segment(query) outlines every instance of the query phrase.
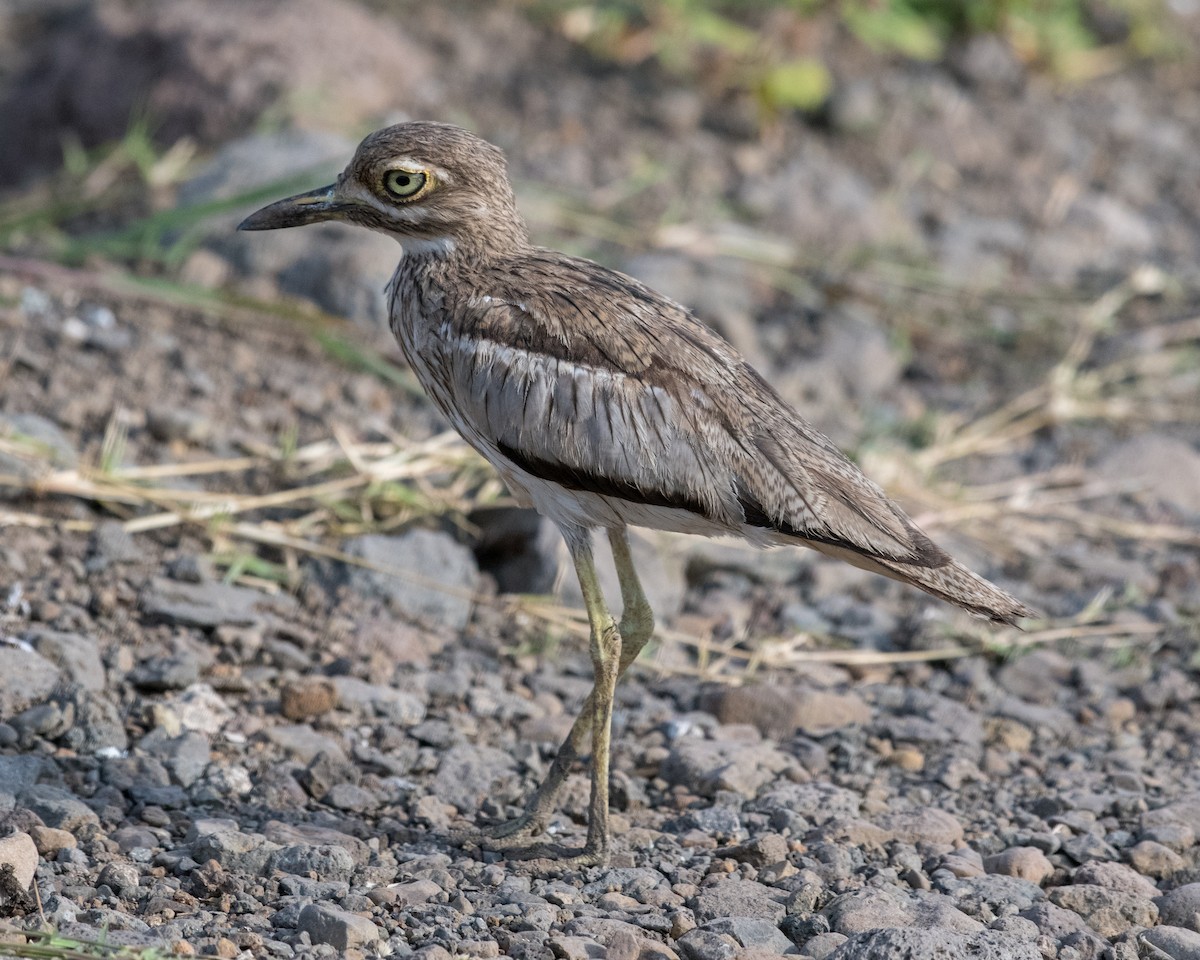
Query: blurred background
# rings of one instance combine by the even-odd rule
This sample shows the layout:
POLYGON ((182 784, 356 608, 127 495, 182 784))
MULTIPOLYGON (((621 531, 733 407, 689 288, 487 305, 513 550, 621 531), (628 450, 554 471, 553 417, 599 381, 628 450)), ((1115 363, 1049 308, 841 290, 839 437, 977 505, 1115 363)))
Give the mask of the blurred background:
MULTIPOLYGON (((505 148, 535 239, 628 271, 691 306, 753 361, 803 413, 853 453, 938 533, 1030 582, 1033 600, 1057 615, 1076 614, 1104 587, 1149 601, 1171 584, 1196 589, 1195 555, 1173 556, 1171 545, 1194 546, 1200 499, 1196 293, 1200 277, 1200 12, 1191 0, 863 0, 421 3, 321 0, 134 3, 118 0, 10 0, 0 7, 0 239, 8 316, 2 408, 93 465, 101 462, 160 463, 330 442, 366 444, 384 460, 397 436, 420 440, 440 431, 384 331, 383 288, 397 256, 389 240, 339 227, 236 236, 235 221, 261 202, 329 180, 371 128, 410 117, 461 122, 505 148), (276 367, 265 329, 320 356, 276 367), (1117 550, 1112 537, 1143 525, 1169 537, 1139 541, 1117 550), (46 284, 69 279, 77 290, 63 303, 46 284), (143 303, 164 315, 158 334, 144 323, 143 303), (200 338, 191 317, 222 332, 200 338)), ((337 544, 348 534, 449 514, 473 529, 465 540, 502 591, 546 592, 559 566, 553 539, 532 516, 509 510, 477 461, 449 441, 435 456, 455 462, 416 484, 352 458, 362 484, 314 520, 305 496, 271 517, 337 544)), ((209 552, 237 570, 248 555, 293 587, 299 571, 268 548, 229 544, 213 531, 209 552)), ((665 587, 671 617, 707 574, 675 546, 665 587)), ((348 466, 331 454, 306 468, 324 481, 348 466)), ((249 476, 222 478, 221 494, 240 498, 249 476)), ((787 628, 777 609, 765 614, 769 628, 787 628)), ((761 615, 745 611, 733 634, 761 615)))
MULTIPOLYGON (((1140 811, 1195 790, 1200 619, 1200 16, 1198 0, 500 0, 155 0, 0 0, 0 805, 20 831, 102 820, 86 843, 39 867, 46 918, 129 933, 139 923, 223 956, 332 935, 298 913, 315 895, 367 916, 366 887, 398 875, 377 850, 348 895, 301 886, 328 865, 267 817, 314 820, 408 853, 459 816, 500 819, 539 777, 590 683, 585 628, 555 530, 512 504, 494 475, 429 408, 384 327, 383 289, 399 255, 391 240, 335 226, 239 235, 236 222, 264 202, 330 182, 368 131, 408 117, 458 122, 503 147, 534 239, 633 274, 693 308, 953 552, 1047 615, 1024 633, 988 628, 915 591, 804 552, 643 534, 635 547, 661 629, 618 703, 615 808, 641 831, 634 852, 683 890, 712 872, 765 886, 746 901, 808 890, 768 932, 815 955, 865 928, 820 906, 871 877, 914 898, 936 886, 980 924, 1038 901, 1044 882, 1076 927, 1035 906, 1041 957, 1130 957, 1108 941, 1154 923, 1150 895, 1197 875, 1197 805, 1152 823, 1140 811), (197 872, 226 842, 187 824, 214 811, 297 853, 262 895, 279 913, 247 900, 268 854, 197 872), (834 813, 866 817, 916 804, 952 811, 959 821, 887 826, 890 855, 822 823, 834 813), (1076 868, 1090 861, 1140 872, 1125 901, 1070 899, 1076 868), (775 871, 761 850, 722 861, 713 848, 768 828, 791 860, 775 871), (156 878, 131 849, 185 850, 156 878), (1010 888, 971 893, 986 856, 1010 888), (176 918, 180 881, 209 919, 176 918), (783 778, 792 792, 757 807, 756 791, 783 778)), ((453 870, 475 904, 473 917, 439 861, 427 874, 447 896, 397 917, 389 900, 371 914, 402 956, 442 930, 521 957, 540 929, 482 922, 497 906, 473 856, 457 851, 453 870)), ((669 942, 727 907, 672 913, 669 942)), ((1172 914, 1186 946, 1199 937, 1190 900, 1172 914)), ((913 955, 967 955, 957 934, 913 955)), ((583 787, 566 802, 577 827, 587 812, 583 787)))

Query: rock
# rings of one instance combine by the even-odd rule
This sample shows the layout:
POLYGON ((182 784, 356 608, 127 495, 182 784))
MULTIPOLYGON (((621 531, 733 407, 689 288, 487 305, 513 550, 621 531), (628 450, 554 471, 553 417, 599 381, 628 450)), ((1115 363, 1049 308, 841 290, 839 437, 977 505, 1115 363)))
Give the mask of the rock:
POLYGON ((958 908, 968 915, 985 922, 1003 911, 1024 910, 1045 899, 1045 894, 1037 884, 1021 878, 997 875, 983 876, 955 878, 951 880, 937 879, 936 888, 952 898, 958 908))
POLYGON ((108 692, 92 692, 77 687, 69 694, 69 700, 75 710, 75 729, 71 732, 79 736, 78 748, 86 751, 99 752, 105 750, 124 751, 128 745, 128 735, 126 731, 124 717, 108 692))
POLYGON ((110 564, 135 562, 143 558, 143 553, 131 535, 120 521, 106 520, 100 522, 92 531, 89 542, 90 560, 88 569, 94 571, 106 569, 110 564))
POLYGON ((1039 885, 1053 874, 1054 867, 1042 851, 1033 847, 1012 847, 1000 853, 984 858, 984 867, 987 873, 1020 878, 1039 885))
POLYGON ((858 404, 876 401, 894 387, 901 372, 901 363, 881 319, 860 302, 843 301, 832 308, 831 326, 821 360, 825 366, 841 378, 848 396, 858 404))
POLYGON ((993 93, 1011 96, 1018 93, 1024 81, 1026 68, 1005 37, 996 33, 976 33, 951 45, 947 58, 948 64, 957 77, 970 85, 986 89, 993 93))
POLYGON ((758 867, 762 867, 781 862, 787 858, 789 851, 788 843, 782 835, 775 833, 768 833, 741 844, 717 852, 716 856, 723 856, 758 867))
POLYGON ((1071 662, 1058 653, 1047 650, 1037 650, 1031 653, 1013 659, 1002 667, 997 674, 998 683, 1007 691, 1029 703, 1048 706, 1054 705, 1065 684, 1069 682, 1072 669, 1071 662))
POLYGON ((187 731, 176 737, 169 737, 160 726, 148 734, 138 743, 138 748, 159 760, 172 776, 173 780, 185 788, 189 787, 203 775, 211 759, 211 752, 207 735, 193 731, 187 731))
POLYGON ((902 811, 886 815, 877 819, 878 825, 889 832, 896 840, 915 845, 919 843, 938 845, 952 845, 962 841, 964 835, 962 825, 950 814, 934 808, 927 808, 917 811, 902 811))
POLYGON ((353 590, 386 600, 404 617, 443 627, 454 632, 462 631, 469 620, 479 576, 473 553, 446 534, 424 529, 414 529, 398 536, 371 534, 354 538, 344 544, 344 552, 381 569, 357 566, 349 567, 346 576, 353 590))
POLYGON ((1098 479, 1114 481, 1126 486, 1132 482, 1138 484, 1142 495, 1149 496, 1189 514, 1200 514, 1200 451, 1186 442, 1159 434, 1142 433, 1122 443, 1107 453, 1094 469, 1098 479))
POLYGON ((1034 923, 1042 934, 1056 941, 1061 941, 1073 936, 1093 933, 1083 918, 1077 913, 1045 901, 1019 913, 1020 917, 1034 923))
POLYGON ((97 814, 86 804, 73 794, 62 788, 47 784, 35 784, 27 788, 19 795, 18 800, 23 806, 37 814, 45 825, 77 833, 85 826, 100 823, 97 814))
POLYGON ((201 666, 196 655, 188 651, 182 651, 176 654, 165 656, 151 656, 140 662, 129 675, 129 681, 142 690, 152 692, 161 692, 187 689, 199 680, 201 666))
POLYGON ((443 752, 430 790, 433 795, 464 813, 476 811, 485 798, 497 796, 497 785, 514 777, 514 761, 510 755, 494 748, 461 743, 443 752))
POLYGON ((950 898, 942 894, 914 890, 906 892, 895 887, 866 888, 836 897, 822 911, 834 931, 850 936, 872 930, 893 927, 939 927, 961 933, 975 933, 984 929, 981 923, 958 910, 950 898))
POLYGON ((670 783, 683 785, 703 796, 712 796, 719 790, 730 790, 748 798, 754 796, 761 787, 777 780, 783 772, 795 764, 789 757, 768 743, 724 740, 707 740, 693 737, 681 739, 662 764, 660 774, 670 783))
MULTIPOLYGON (((38 862, 38 850, 32 837, 28 833, 19 832, 5 837, 0 837, 0 872, 10 868, 17 889, 23 892, 28 890, 33 881, 38 862)), ((4 895, 5 885, 0 881, 0 896, 4 895)))
POLYGON ((67 850, 74 849, 77 845, 76 837, 70 831, 39 825, 31 827, 29 833, 33 840, 39 854, 51 860, 61 850, 67 850))
POLYGON ((16 797, 24 790, 36 784, 43 776, 56 769, 48 759, 40 756, 22 755, 0 755, 0 791, 10 791, 8 808, 0 804, 0 812, 10 809, 16 797))
POLYGON ((1161 925, 1141 932, 1138 936, 1138 940, 1149 944, 1166 954, 1172 960, 1200 960, 1200 933, 1190 929, 1167 925, 1161 925))
POLYGON ((368 919, 359 915, 327 905, 314 903, 306 906, 300 913, 298 930, 308 933, 313 942, 328 944, 341 951, 356 950, 367 945, 386 939, 382 931, 368 919))
MULTIPOLYGON (((236 0, 218 0, 205 12, 184 1, 170 0, 145 9, 118 4, 89 7, 70 18, 68 27, 52 31, 50 40, 32 47, 24 70, 10 79, 0 109, 0 128, 15 131, 0 147, 0 180, 16 182, 26 170, 54 170, 61 162, 60 140, 47 129, 69 125, 86 149, 118 141, 128 132, 129 117, 140 111, 155 118, 154 132, 162 148, 185 138, 211 147, 255 127, 265 113, 279 118, 281 127, 357 129, 395 109, 401 102, 418 114, 429 112, 428 78, 436 68, 429 50, 403 32, 399 23, 344 0, 270 2, 251 10, 236 0), (314 24, 328 19, 323 35, 331 51, 316 64, 297 54, 314 24)), ((282 169, 267 166, 261 173, 243 173, 223 197, 311 168, 312 158, 305 157, 282 169)), ((48 31, 61 11, 52 7, 41 14, 41 33, 48 31)), ((243 165, 253 170, 260 156, 248 151, 243 165)))
POLYGON ((26 638, 38 653, 57 666, 70 681, 90 691, 103 691, 106 681, 105 671, 96 642, 92 639, 81 635, 34 627, 26 634, 26 638))
POLYGON ((1151 899, 1159 895, 1160 891, 1155 884, 1124 864, 1108 861, 1092 861, 1081 865, 1072 878, 1073 884, 1093 884, 1140 897, 1151 899))
POLYGON ((784 739, 799 731, 807 735, 817 737, 848 726, 868 724, 871 719, 871 710, 857 694, 817 690, 803 687, 788 689, 767 685, 753 685, 740 687, 719 687, 700 703, 702 708, 712 713, 724 724, 746 723, 755 726, 765 737, 784 739))
POLYGON ((130 862, 120 861, 107 863, 100 871, 97 878, 97 884, 105 884, 119 896, 137 889, 140 883, 140 875, 136 866, 130 862))
POLYGON ((1200 883, 1191 883, 1179 887, 1156 899, 1161 922, 1167 925, 1177 926, 1200 932, 1200 883))
POLYGON ((685 960, 732 960, 738 952, 738 943, 732 936, 719 934, 699 928, 687 932, 677 940, 676 944, 685 960))
POLYGON ((785 914, 785 906, 776 898, 780 892, 755 881, 730 878, 702 889, 690 904, 698 924, 704 925, 709 921, 721 918, 749 918, 766 920, 777 925, 785 914))
POLYGON ((1055 905, 1079 914, 1096 933, 1105 938, 1113 938, 1136 927, 1151 926, 1158 921, 1159 912, 1153 903, 1142 897, 1092 884, 1076 884, 1069 886, 1053 888, 1047 898, 1055 905))
POLYGON ((36 704, 43 702, 55 691, 62 679, 60 671, 54 664, 37 652, 20 645, 0 643, 0 717, 8 719, 36 704))
POLYGON ((833 955, 836 950, 849 939, 846 935, 833 932, 824 932, 812 937, 802 944, 802 953, 810 957, 814 960, 826 960, 833 955))
POLYGON ((1140 838, 1163 845, 1176 852, 1181 853, 1192 848, 1195 844, 1196 838, 1192 828, 1183 822, 1173 824, 1162 824, 1142 829, 1140 838))
POLYGON ((862 795, 832 784, 815 781, 810 783, 788 783, 775 786, 755 801, 755 808, 770 813, 787 813, 799 816, 818 824, 835 817, 856 817, 860 812, 862 805, 862 795))
POLYGON ((989 925, 989 929, 1004 933, 1017 939, 1033 942, 1037 940, 1040 932, 1036 924, 1026 918, 1011 914, 1007 914, 998 918, 989 925))
POLYGON ((308 843, 295 843, 275 851, 268 861, 270 869, 293 875, 318 877, 323 881, 335 881, 348 880, 355 869, 354 857, 342 846, 329 844, 315 845, 308 843))
POLYGON ((769 955, 779 955, 793 950, 794 946, 780 930, 776 921, 757 918, 725 916, 705 922, 701 929, 719 934, 733 937, 742 947, 763 950, 769 955))
POLYGON ((0 451, 0 474, 11 474, 26 480, 34 479, 50 468, 71 468, 77 464, 77 455, 71 441, 57 424, 37 414, 0 414, 0 438, 8 441, 5 451, 0 451))
POLYGON ((284 717, 291 720, 301 720, 326 714, 336 707, 338 700, 336 687, 329 679, 306 677, 283 683, 280 688, 280 708, 284 717))
POLYGON ((171 723, 177 730, 189 730, 214 736, 233 718, 234 712, 211 686, 201 683, 196 683, 178 695, 165 698, 163 706, 167 708, 171 723))
POLYGON ((971 934, 965 934, 943 929, 882 929, 853 935, 828 956, 828 960, 958 960, 969 957, 973 960, 1043 960, 1043 954, 1035 945, 989 930, 971 934))
MULTIPOLYGON (((163 407, 146 410, 146 427, 154 438, 164 443, 183 442, 198 446, 207 444, 212 438, 216 428, 211 420, 195 410, 185 407, 163 407)), ((181 269, 181 279, 199 286, 220 287, 229 273, 229 264, 209 250, 197 250, 190 256, 181 269), (218 274, 223 282, 216 282, 218 274)), ((176 579, 191 579, 179 576, 173 569, 172 577, 176 579)))
POLYGON ((1162 826, 1185 826, 1191 829, 1194 837, 1200 835, 1200 795, 1184 798, 1142 814, 1140 824, 1143 832, 1162 826))
POLYGON ((439 897, 442 893, 442 889, 439 885, 428 879, 420 879, 406 883, 394 884, 389 889, 395 897, 395 903, 403 908, 432 901, 439 897))
POLYGON ((885 845, 895 839, 891 832, 868 821, 858 818, 833 817, 822 824, 811 836, 831 844, 849 844, 856 847, 882 850, 885 845))
POLYGON ((343 708, 360 710, 365 713, 383 718, 392 723, 408 727, 421 722, 425 716, 425 703, 416 694, 380 684, 371 684, 353 677, 340 676, 332 679, 338 700, 343 708))
POLYGON ((271 819, 263 827, 263 835, 271 842, 282 845, 337 846, 343 848, 350 856, 356 867, 364 866, 370 858, 371 850, 367 843, 351 835, 335 829, 307 823, 288 824, 271 819))
POLYGON ((664 824, 664 829, 678 834, 696 830, 715 843, 726 843, 743 837, 745 833, 738 810, 728 805, 718 803, 708 807, 694 808, 684 812, 681 816, 664 824))
POLYGON ((340 765, 349 765, 340 741, 329 735, 317 732, 308 724, 294 724, 268 728, 264 733, 267 739, 283 749, 302 763, 310 763, 318 756, 322 754, 335 758, 340 765))
POLYGON ((1179 854, 1163 845, 1154 841, 1144 840, 1137 844, 1128 851, 1130 865, 1140 874, 1160 879, 1171 876, 1186 867, 1186 862, 1179 854))
POLYGON ((213 859, 227 871, 259 875, 278 848, 260 835, 241 832, 234 821, 226 819, 202 819, 194 821, 188 833, 187 838, 192 859, 202 864, 213 859))
POLYGON ((210 629, 224 625, 250 625, 268 622, 274 613, 286 615, 296 609, 296 600, 288 594, 268 595, 253 589, 217 582, 189 583, 154 577, 140 596, 142 609, 149 617, 178 625, 210 629))

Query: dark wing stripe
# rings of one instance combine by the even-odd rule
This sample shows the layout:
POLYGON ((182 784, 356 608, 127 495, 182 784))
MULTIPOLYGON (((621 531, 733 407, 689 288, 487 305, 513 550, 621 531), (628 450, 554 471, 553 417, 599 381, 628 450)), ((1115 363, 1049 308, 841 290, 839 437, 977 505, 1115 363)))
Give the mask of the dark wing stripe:
MULTIPOLYGON (((643 489, 621 478, 607 477, 565 464, 528 455, 502 442, 497 445, 500 453, 525 472, 544 481, 555 483, 569 490, 586 492, 643 505, 679 509, 723 525, 725 521, 713 517, 703 504, 683 493, 643 489)), ((841 548, 875 560, 877 555, 850 541, 832 536, 822 536, 810 531, 803 531, 769 517, 764 507, 739 484, 738 497, 747 525, 776 532, 811 543, 821 543, 841 548)))
POLYGON ((712 520, 702 503, 684 494, 664 491, 644 490, 622 478, 607 477, 565 464, 528 455, 501 441, 497 446, 501 454, 527 473, 542 480, 557 484, 569 490, 587 492, 645 505, 666 507, 684 510, 712 520))
POLYGON ((775 531, 786 536, 811 543, 819 543, 841 548, 872 560, 879 560, 879 555, 851 541, 831 535, 823 535, 815 532, 798 529, 787 522, 770 517, 762 504, 739 482, 737 491, 739 503, 742 508, 746 524, 753 527, 775 531))

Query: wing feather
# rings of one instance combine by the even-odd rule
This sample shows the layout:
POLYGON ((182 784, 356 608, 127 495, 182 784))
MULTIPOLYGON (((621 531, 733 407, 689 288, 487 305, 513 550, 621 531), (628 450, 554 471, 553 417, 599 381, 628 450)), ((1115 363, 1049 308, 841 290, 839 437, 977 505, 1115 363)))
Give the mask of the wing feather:
POLYGON ((488 279, 488 289, 475 291, 451 311, 457 318, 446 339, 458 409, 506 457, 537 478, 636 504, 679 507, 736 533, 748 527, 885 561, 933 567, 949 560, 832 442, 800 417, 733 348, 683 308, 636 282, 586 261, 533 256, 488 279), (571 322, 558 320, 567 309, 571 322))

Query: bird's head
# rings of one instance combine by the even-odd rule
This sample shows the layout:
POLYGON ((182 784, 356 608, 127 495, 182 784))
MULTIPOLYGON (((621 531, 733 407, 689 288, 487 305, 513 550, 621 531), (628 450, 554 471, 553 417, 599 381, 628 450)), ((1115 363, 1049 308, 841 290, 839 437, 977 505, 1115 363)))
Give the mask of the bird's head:
POLYGON ((359 225, 394 236, 408 252, 446 253, 458 249, 480 255, 507 250, 527 242, 527 233, 517 210, 502 150, 455 125, 421 121, 398 124, 372 133, 362 141, 350 162, 334 184, 274 202, 243 219, 238 230, 269 230, 327 221, 340 221, 359 225))

